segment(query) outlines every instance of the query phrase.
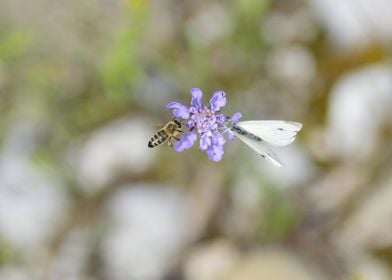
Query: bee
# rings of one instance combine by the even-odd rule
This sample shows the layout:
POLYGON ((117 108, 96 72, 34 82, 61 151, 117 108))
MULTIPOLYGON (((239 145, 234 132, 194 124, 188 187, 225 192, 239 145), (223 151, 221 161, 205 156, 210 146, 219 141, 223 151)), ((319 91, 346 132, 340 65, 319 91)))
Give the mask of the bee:
POLYGON ((179 138, 183 133, 182 126, 183 126, 181 122, 174 118, 174 119, 170 121, 162 128, 155 133, 151 138, 149 142, 148 143, 148 147, 152 148, 156 147, 160 145, 166 141, 168 141, 169 146, 172 147, 173 143, 173 139, 175 141, 177 141, 181 139, 179 138))

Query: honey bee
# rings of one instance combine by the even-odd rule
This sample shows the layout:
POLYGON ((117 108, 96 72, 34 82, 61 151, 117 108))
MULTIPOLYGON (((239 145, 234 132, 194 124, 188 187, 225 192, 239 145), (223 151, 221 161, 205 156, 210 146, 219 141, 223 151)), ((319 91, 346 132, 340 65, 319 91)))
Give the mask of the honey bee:
POLYGON ((166 141, 168 141, 169 146, 172 147, 173 143, 173 139, 175 141, 177 141, 181 139, 179 138, 183 133, 182 126, 183 126, 181 122, 176 119, 172 119, 174 120, 169 121, 166 125, 155 133, 151 138, 149 142, 148 143, 148 147, 152 148, 156 147, 160 145, 166 141))

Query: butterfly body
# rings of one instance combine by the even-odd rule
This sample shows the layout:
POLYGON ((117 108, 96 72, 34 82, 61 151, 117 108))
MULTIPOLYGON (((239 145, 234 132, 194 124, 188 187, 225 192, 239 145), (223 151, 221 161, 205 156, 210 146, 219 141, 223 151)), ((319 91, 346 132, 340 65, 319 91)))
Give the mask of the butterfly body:
POLYGON ((261 138, 253 134, 239 126, 235 124, 233 124, 231 128, 233 133, 234 132, 235 132, 242 136, 247 137, 254 140, 259 142, 264 141, 261 138))

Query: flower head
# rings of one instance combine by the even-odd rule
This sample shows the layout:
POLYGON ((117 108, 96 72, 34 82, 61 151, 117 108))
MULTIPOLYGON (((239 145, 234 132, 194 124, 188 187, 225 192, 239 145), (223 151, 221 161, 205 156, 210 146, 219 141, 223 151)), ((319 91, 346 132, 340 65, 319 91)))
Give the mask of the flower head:
MULTIPOLYGON (((222 134, 227 131, 226 122, 228 121, 234 123, 238 121, 241 116, 239 112, 235 113, 232 118, 230 118, 220 112, 220 109, 226 105, 226 94, 222 91, 218 91, 214 92, 210 100, 210 106, 203 105, 202 100, 202 91, 198 88, 191 88, 192 99, 190 108, 178 102, 172 102, 167 105, 167 108, 172 109, 174 117, 187 120, 186 125, 189 129, 174 146, 174 147, 177 152, 181 152, 190 148, 193 146, 197 139, 198 135, 200 136, 199 149, 206 152, 209 158, 214 161, 220 161, 224 153, 223 147, 226 141, 222 134)), ((234 136, 229 132, 228 133, 229 139, 233 140, 234 136)))

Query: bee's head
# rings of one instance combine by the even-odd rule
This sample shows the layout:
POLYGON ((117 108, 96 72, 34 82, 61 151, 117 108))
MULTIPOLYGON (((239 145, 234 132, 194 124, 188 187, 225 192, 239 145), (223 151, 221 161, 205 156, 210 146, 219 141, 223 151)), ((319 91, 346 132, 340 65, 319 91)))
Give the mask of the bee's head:
POLYGON ((182 126, 181 122, 176 119, 173 120, 173 121, 180 129, 182 126))
POLYGON ((167 128, 169 132, 173 133, 180 128, 181 128, 182 124, 178 121, 176 120, 174 120, 168 124, 167 128))

